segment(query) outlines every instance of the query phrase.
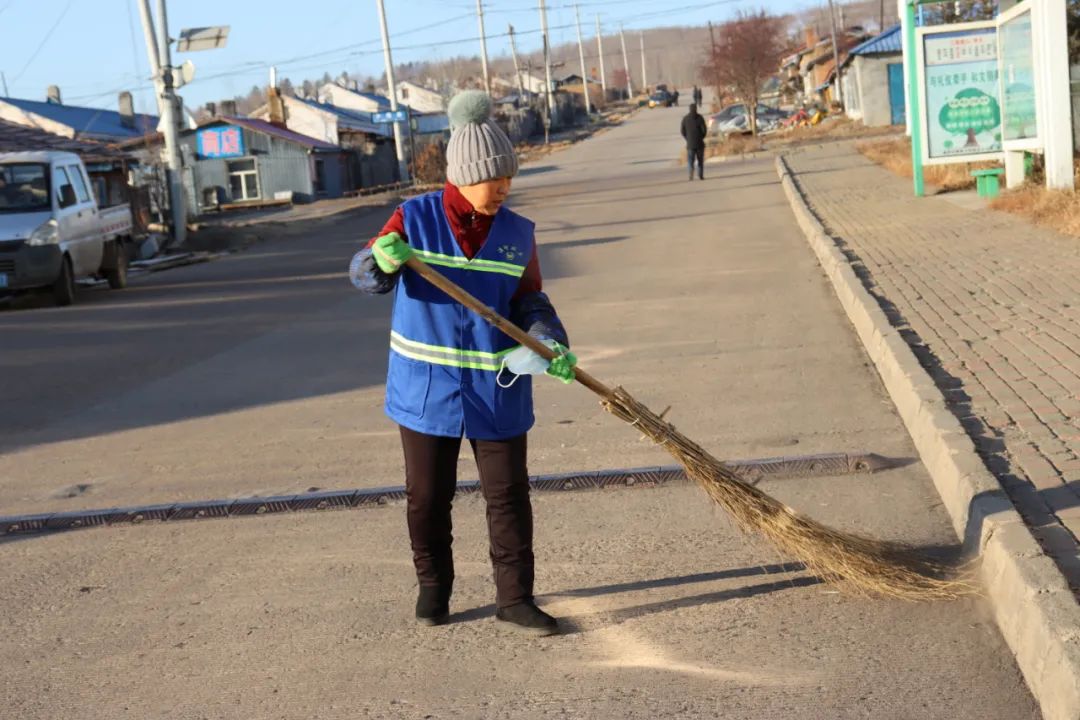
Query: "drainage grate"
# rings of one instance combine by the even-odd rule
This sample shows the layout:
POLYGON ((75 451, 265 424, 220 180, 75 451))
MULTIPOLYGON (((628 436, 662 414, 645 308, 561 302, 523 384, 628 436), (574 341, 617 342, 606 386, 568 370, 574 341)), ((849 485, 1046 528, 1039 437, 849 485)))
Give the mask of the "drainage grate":
MULTIPOLYGON (((200 501, 142 506, 0 517, 0 535, 43 533, 117 524, 248 516, 301 511, 380 506, 405 499, 405 488, 401 486, 337 491, 323 491, 291 495, 200 501)), ((726 464, 749 482, 755 484, 764 478, 828 476, 875 472, 911 464, 911 460, 893 459, 874 454, 854 454, 834 453, 828 454, 733 461, 726 464)), ((658 466, 654 467, 565 473, 531 477, 529 483, 533 490, 543 492, 560 492, 628 487, 654 487, 687 480, 681 466, 658 466)), ((458 496, 480 492, 479 481, 460 482, 457 489, 458 496)))

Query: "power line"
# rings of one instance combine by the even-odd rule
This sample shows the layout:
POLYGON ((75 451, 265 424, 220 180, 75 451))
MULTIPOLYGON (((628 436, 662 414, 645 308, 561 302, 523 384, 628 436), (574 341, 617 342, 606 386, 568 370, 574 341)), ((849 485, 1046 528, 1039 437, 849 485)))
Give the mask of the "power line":
MULTIPOLYGON (((382 54, 379 48, 365 49, 380 42, 379 37, 367 40, 316 52, 275 60, 246 61, 223 69, 212 74, 197 78, 190 84, 195 84, 228 77, 242 77, 266 70, 270 67, 289 68, 294 72, 323 68, 330 64, 346 63, 359 57, 382 54), (307 62, 318 58, 320 63, 312 64, 307 62)), ((712 7, 737 3, 744 0, 713 0, 664 9, 628 15, 622 18, 622 22, 631 22, 712 7)), ((435 42, 393 46, 396 51, 425 50, 479 42, 479 35, 435 42)), ((394 33, 394 38, 400 38, 463 20, 475 18, 475 5, 471 11, 435 22, 394 33)), ((580 3, 585 8, 627 4, 635 0, 586 0, 580 3)), ((113 90, 79 96, 71 99, 94 99, 119 92, 125 88, 121 87, 113 90)), ((514 30, 517 37, 542 34, 541 28, 514 30)), ((498 9, 495 2, 488 0, 485 6, 485 12, 518 12, 498 9)), ((577 27, 572 23, 550 26, 548 31, 567 30, 577 27)), ((487 34, 487 39, 510 38, 510 32, 487 34)), ((573 9, 573 4, 561 4, 548 9, 573 9)), ((454 3, 454 9, 463 9, 469 6, 454 3)), ((604 53, 608 56, 618 56, 620 53, 604 53)), ((535 5, 527 12, 536 13, 535 5)), ((587 59, 597 59, 596 55, 589 55, 587 59)))
POLYGON ((63 10, 50 28, 33 53, 16 76, 13 78, 12 83, 16 83, 30 66, 45 46, 72 6, 74 0, 68 0, 63 10))

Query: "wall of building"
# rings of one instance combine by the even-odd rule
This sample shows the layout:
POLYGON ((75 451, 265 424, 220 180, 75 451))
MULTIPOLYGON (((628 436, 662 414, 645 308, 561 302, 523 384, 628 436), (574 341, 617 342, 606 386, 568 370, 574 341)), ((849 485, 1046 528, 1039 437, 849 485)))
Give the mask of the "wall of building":
POLYGON ((441 113, 445 111, 445 102, 441 95, 412 83, 403 82, 397 84, 397 95, 398 102, 406 105, 416 112, 425 113, 441 113))
POLYGON ((380 110, 379 103, 333 83, 329 83, 320 87, 318 97, 319 101, 345 109, 368 113, 378 112, 380 110))
POLYGON ((854 120, 862 120, 862 100, 855 70, 853 65, 849 65, 842 73, 842 79, 844 94, 845 114, 850 118, 854 120))
POLYGON ((868 126, 886 126, 891 124, 892 116, 889 92, 888 65, 902 61, 902 56, 898 54, 875 56, 857 56, 853 63, 861 105, 861 115, 863 123, 868 126))
POLYGON ((325 112, 293 98, 285 97, 286 124, 289 130, 310 137, 335 145, 339 143, 337 118, 332 114, 325 112))

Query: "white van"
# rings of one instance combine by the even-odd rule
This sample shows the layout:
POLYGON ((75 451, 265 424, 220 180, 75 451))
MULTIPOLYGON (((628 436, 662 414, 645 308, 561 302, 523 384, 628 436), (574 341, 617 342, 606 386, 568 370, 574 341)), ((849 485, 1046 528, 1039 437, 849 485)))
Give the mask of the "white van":
POLYGON ((69 305, 75 300, 75 280, 86 277, 104 277, 115 290, 127 285, 127 248, 132 232, 131 208, 127 203, 100 210, 91 190, 85 167, 77 154, 58 151, 0 153, 0 294, 47 286, 58 305, 69 305))

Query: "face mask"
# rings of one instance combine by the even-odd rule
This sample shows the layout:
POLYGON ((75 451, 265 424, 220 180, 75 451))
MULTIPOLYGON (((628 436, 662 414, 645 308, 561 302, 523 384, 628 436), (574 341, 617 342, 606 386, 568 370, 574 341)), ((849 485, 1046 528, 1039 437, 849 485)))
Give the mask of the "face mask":
MULTIPOLYGON (((521 346, 508 353, 503 359, 499 374, 496 380, 500 387, 507 388, 511 387, 520 375, 540 375, 545 373, 551 363, 525 346, 521 346), (510 371, 514 376, 509 383, 504 385, 500 380, 503 369, 510 371)), ((554 350, 557 345, 555 340, 544 340, 543 344, 554 350)))

